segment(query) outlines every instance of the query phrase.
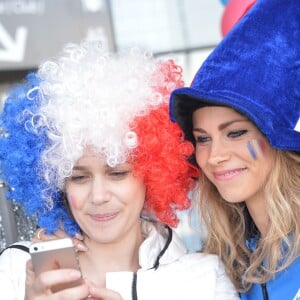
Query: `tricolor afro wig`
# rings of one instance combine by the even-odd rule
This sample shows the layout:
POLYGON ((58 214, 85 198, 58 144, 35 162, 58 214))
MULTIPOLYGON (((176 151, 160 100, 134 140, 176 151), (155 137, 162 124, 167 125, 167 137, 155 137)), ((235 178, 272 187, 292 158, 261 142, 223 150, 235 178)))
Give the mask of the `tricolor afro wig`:
POLYGON ((75 44, 66 45, 60 57, 55 60, 44 62, 36 72, 28 75, 24 84, 14 87, 8 94, 1 116, 0 158, 1 162, 2 176, 9 186, 8 199, 14 199, 24 207, 29 216, 37 216, 38 225, 51 233, 62 227, 72 236, 81 229, 69 214, 63 200, 63 191, 66 178, 71 174, 74 163, 80 158, 86 146, 92 146, 95 152, 105 156, 108 165, 113 166, 126 161, 133 163, 137 175, 142 177, 147 188, 146 205, 159 220, 172 226, 177 224, 176 210, 181 210, 189 207, 188 191, 194 186, 194 178, 198 172, 187 160, 194 150, 190 142, 184 141, 179 127, 169 120, 168 102, 171 91, 183 85, 181 68, 171 60, 163 62, 155 59, 150 55, 137 49, 132 49, 125 53, 117 55, 105 52, 99 43, 84 42, 79 45, 75 44))

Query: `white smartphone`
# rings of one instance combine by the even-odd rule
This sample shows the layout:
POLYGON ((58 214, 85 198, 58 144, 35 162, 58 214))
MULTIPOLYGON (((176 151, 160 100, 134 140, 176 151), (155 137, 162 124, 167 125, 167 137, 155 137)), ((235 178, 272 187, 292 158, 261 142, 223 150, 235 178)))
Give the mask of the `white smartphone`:
MULTIPOLYGON (((70 238, 63 238, 61 239, 51 240, 42 242, 34 243, 30 246, 29 251, 31 255, 32 261, 35 271, 36 275, 40 274, 40 273, 45 271, 52 270, 60 268, 68 268, 75 269, 81 272, 77 255, 73 242, 70 238)), ((52 288, 53 292, 64 289, 76 286, 82 282, 82 278, 78 280, 73 282, 60 284, 52 288)))

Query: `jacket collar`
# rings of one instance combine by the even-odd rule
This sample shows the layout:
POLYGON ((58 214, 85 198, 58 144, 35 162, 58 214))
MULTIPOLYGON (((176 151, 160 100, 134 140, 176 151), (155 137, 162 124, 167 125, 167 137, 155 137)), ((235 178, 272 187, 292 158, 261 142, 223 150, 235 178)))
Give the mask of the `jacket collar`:
POLYGON ((145 237, 146 237, 139 250, 139 262, 142 269, 147 269, 156 268, 160 265, 169 264, 178 259, 187 253, 187 250, 183 243, 175 232, 165 225, 159 222, 153 223, 145 221, 142 221, 142 231, 145 237))

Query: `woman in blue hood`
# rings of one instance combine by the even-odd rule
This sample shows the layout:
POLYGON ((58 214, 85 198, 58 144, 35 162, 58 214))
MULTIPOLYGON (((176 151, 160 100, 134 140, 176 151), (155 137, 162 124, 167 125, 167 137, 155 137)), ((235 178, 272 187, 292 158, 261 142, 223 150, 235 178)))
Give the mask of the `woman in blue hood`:
POLYGON ((208 228, 208 234, 205 251, 219 255, 225 264, 227 271, 243 299, 252 300, 300 299, 300 167, 300 20, 300 6, 298 0, 261 0, 256 3, 223 40, 206 60, 197 73, 190 87, 176 89, 171 95, 170 110, 172 120, 178 123, 182 129, 186 138, 195 144, 195 152, 191 160, 201 168, 200 183, 201 192, 200 201, 203 216, 208 228))

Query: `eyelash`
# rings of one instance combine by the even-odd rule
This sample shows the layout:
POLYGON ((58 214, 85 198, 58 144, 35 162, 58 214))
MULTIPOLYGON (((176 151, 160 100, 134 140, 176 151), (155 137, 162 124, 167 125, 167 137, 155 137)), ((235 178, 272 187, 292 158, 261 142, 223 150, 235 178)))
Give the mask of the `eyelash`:
MULTIPOLYGON (((237 138, 247 133, 249 131, 245 129, 243 130, 230 131, 227 135, 227 137, 232 138, 237 138)), ((210 141, 211 140, 210 136, 199 136, 195 137, 195 142, 200 144, 204 144, 210 141)))
POLYGON ((79 181, 81 181, 87 178, 87 176, 85 175, 74 175, 76 176, 71 176, 70 175, 69 180, 74 182, 79 181))
POLYGON ((235 131, 231 131, 228 133, 228 137, 233 137, 233 138, 242 136, 243 135, 247 133, 249 131, 247 130, 237 130, 235 131))
POLYGON ((207 136, 199 136, 195 138, 196 143, 202 144, 207 142, 211 139, 207 136))
POLYGON ((126 170, 122 171, 113 171, 108 174, 110 175, 117 178, 122 178, 126 176, 131 172, 129 171, 126 170))
MULTIPOLYGON (((116 171, 112 170, 107 173, 109 177, 110 176, 114 178, 112 179, 119 180, 117 179, 122 179, 128 175, 131 172, 126 170, 122 171, 116 171)), ((86 175, 74 175, 69 177, 69 181, 76 182, 82 182, 88 178, 90 176, 86 175)))

